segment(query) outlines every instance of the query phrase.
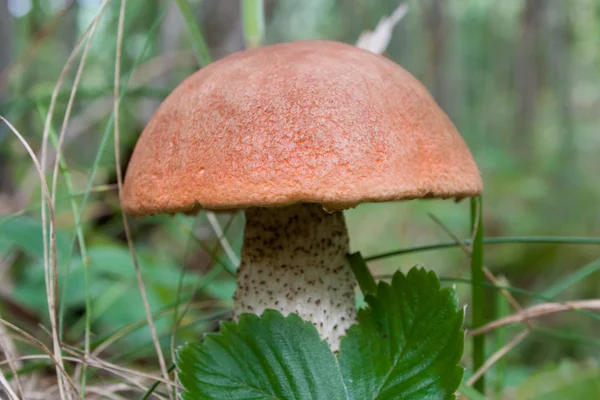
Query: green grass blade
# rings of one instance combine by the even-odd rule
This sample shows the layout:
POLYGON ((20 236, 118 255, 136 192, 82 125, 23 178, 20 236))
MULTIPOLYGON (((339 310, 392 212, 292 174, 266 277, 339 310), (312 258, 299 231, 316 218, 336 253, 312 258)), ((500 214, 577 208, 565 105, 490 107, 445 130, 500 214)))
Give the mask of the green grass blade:
POLYGON ((575 284, 582 281, 589 276, 599 271, 600 271, 600 257, 584 266, 577 271, 573 273, 561 280, 544 291, 543 294, 546 297, 553 298, 575 284))
POLYGON ((548 328, 538 326, 533 328, 532 332, 550 337, 556 339, 573 342, 582 345, 590 346, 595 347, 596 350, 600 349, 600 340, 594 338, 586 337, 570 331, 548 328))
MULTIPOLYGON (((501 357, 496 363, 494 367, 495 371, 494 378, 494 386, 493 391, 497 398, 501 398, 504 390, 504 385, 507 374, 508 364, 505 357, 501 357)), ((496 305, 496 318, 503 318, 511 314, 511 307, 508 301, 504 296, 501 291, 495 291, 496 305)), ((494 335, 495 347, 494 345, 495 350, 502 348, 505 344, 509 342, 509 331, 512 329, 508 327, 503 327, 496 330, 494 335)), ((508 287, 508 283, 505 278, 500 277, 499 282, 508 287)))
MULTIPOLYGON (((600 238, 590 237, 535 236, 510 236, 506 237, 491 237, 483 238, 483 245, 513 244, 561 244, 584 245, 600 245, 600 238)), ((427 245, 417 246, 397 250, 365 257, 365 261, 369 262, 401 255, 412 253, 430 251, 449 248, 455 248, 461 245, 453 241, 451 242, 444 242, 427 245)), ((471 245, 471 239, 466 239, 461 242, 467 246, 471 245)))
POLYGON ((377 285, 375 280, 368 268, 368 267, 360 252, 347 255, 348 261, 356 279, 362 292, 365 296, 368 294, 375 294, 377 289, 377 285))
POLYGON ((197 57, 198 61, 201 66, 206 66, 212 62, 212 57, 203 35, 195 21, 195 15, 192 8, 187 0, 175 0, 178 6, 183 18, 188 31, 191 43, 197 57))
POLYGON ((249 48, 259 47, 263 40, 265 28, 264 13, 264 7, 263 0, 241 0, 243 17, 244 34, 246 42, 246 46, 249 48))
MULTIPOLYGON (((149 388, 146 392, 141 398, 141 400, 145 400, 149 398, 154 392, 160 383, 160 381, 155 381, 149 388)), ((176 368, 175 364, 172 364, 168 369, 167 371, 170 373, 171 372, 176 368)))
MULTIPOLYGON (((12 98, 0 103, 0 109, 8 111, 12 119, 19 119, 25 114, 36 109, 37 104, 49 104, 51 100, 51 93, 43 92, 19 98, 12 98)), ((126 98, 141 98, 164 99, 170 92, 165 89, 159 88, 139 87, 127 91, 126 98)), ((113 88, 109 87, 87 87, 85 88, 79 88, 77 94, 79 101, 88 100, 94 100, 111 97, 113 88)), ((56 99, 58 103, 67 101, 71 91, 63 90, 57 94, 56 99)))
MULTIPOLYGON (((473 330, 486 324, 485 316, 485 288, 482 284, 485 280, 483 269, 483 225, 482 220, 483 206, 481 196, 471 199, 471 220, 474 236, 473 240, 471 260, 472 294, 472 324, 473 330)), ((473 370, 476 371, 485 363, 485 335, 478 335, 473 337, 473 370)), ((485 376, 483 375, 474 383, 474 387, 481 393, 485 393, 485 376)))

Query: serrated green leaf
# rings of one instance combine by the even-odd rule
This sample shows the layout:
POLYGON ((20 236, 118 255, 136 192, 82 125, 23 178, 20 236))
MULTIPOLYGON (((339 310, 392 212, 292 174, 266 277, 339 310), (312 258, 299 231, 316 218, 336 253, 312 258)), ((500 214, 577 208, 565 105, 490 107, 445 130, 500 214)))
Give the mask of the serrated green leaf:
POLYGON ((327 344, 320 339, 317 331, 312 324, 303 321, 296 315, 282 316, 278 311, 268 310, 260 317, 249 314, 242 315, 237 323, 223 322, 219 333, 207 335, 201 344, 189 344, 182 347, 178 353, 179 378, 186 391, 183 395, 183 399, 229 399, 233 400, 260 399, 290 399, 339 400, 348 399, 337 363, 327 344))
POLYGON ((461 329, 464 313, 459 307, 455 293, 449 289, 440 289, 440 281, 434 272, 428 272, 423 269, 413 268, 406 276, 399 272, 394 275, 391 284, 380 282, 375 296, 366 296, 369 308, 359 311, 357 325, 352 326, 342 340, 339 361, 350 398, 358 400, 375 399, 452 399, 462 379, 463 369, 458 364, 463 353, 464 333, 461 329))

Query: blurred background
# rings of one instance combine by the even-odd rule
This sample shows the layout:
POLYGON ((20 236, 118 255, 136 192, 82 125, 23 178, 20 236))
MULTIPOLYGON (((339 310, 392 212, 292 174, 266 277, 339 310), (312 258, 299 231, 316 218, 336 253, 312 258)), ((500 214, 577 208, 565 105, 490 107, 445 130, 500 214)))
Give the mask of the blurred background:
MULTIPOLYGON (((265 0, 265 44, 321 37, 355 44, 362 31, 373 30, 382 17, 390 15, 402 2, 410 5, 406 16, 397 24, 385 54, 423 81, 463 135, 479 164, 485 184, 484 215, 485 237, 514 236, 600 237, 600 0, 377 0, 265 0)), ((80 345, 84 334, 86 301, 92 310, 90 323, 93 341, 130 329, 102 353, 107 359, 145 369, 157 366, 124 233, 118 199, 111 114, 119 2, 113 2, 103 12, 87 55, 68 122, 62 126, 79 61, 78 57, 57 92, 51 135, 65 134, 56 189, 56 213, 60 282, 61 333, 68 344, 80 345)), ((168 350, 175 317, 174 305, 194 300, 178 326, 177 342, 198 338, 199 333, 215 329, 218 319, 228 318, 235 283, 232 273, 242 241, 243 215, 218 215, 218 227, 202 213, 196 216, 159 216, 129 221, 163 346, 168 350), (225 230, 225 239, 219 240, 214 228, 225 230)), ((39 157, 43 128, 57 80, 73 48, 100 9, 101 0, 0 0, 0 113, 16 127, 39 157)), ((45 340, 49 337, 39 326, 48 322, 42 255, 39 177, 25 149, 5 125, 0 125, 0 316, 45 340)), ((166 94, 203 63, 194 53, 182 15, 175 1, 128 0, 121 65, 123 94, 120 119, 121 161, 123 170, 145 124, 166 94)), ((554 314, 536 321, 538 327, 490 373, 505 398, 536 398, 541 378, 556 384, 559 376, 599 378, 600 326, 596 320, 577 312, 554 314)), ((524 307, 541 302, 539 296, 567 281, 557 300, 600 298, 600 272, 575 279, 583 268, 599 269, 600 246, 576 244, 518 244, 486 245, 485 265, 507 285, 525 290, 513 294, 524 307)), ((362 205, 346 212, 353 249, 366 257, 414 246, 454 241, 432 218, 432 214, 460 239, 470 236, 469 203, 436 200, 362 205)), ((204 36, 214 60, 245 47, 240 2, 232 0, 190 1, 192 15, 204 36)), ((369 264, 381 276, 418 264, 433 269, 457 288, 462 304, 469 303, 470 287, 459 280, 469 278, 469 259, 460 248, 452 248, 385 258, 369 264)), ((513 312, 496 290, 488 289, 485 307, 489 319, 513 312)), ((488 341, 490 355, 519 329, 507 328, 488 341)), ((48 156, 50 172, 58 155, 51 144, 48 156)), ((17 344, 21 354, 34 351, 21 343, 17 344)))

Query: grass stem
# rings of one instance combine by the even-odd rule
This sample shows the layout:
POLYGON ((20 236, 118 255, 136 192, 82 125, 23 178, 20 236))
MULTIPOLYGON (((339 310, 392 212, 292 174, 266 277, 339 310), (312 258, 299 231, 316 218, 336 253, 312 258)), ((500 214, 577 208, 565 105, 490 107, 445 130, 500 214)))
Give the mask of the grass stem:
MULTIPOLYGON (((482 196, 471 198, 471 218, 473 239, 472 240, 471 270, 472 286, 472 325, 473 329, 479 328, 485 324, 485 289, 483 285, 485 278, 483 267, 483 230, 482 215, 483 211, 482 196)), ((485 361, 485 335, 481 335, 473 337, 473 370, 476 371, 482 367, 485 361)), ((485 375, 482 375, 474 384, 474 388, 484 395, 485 392, 485 375)))

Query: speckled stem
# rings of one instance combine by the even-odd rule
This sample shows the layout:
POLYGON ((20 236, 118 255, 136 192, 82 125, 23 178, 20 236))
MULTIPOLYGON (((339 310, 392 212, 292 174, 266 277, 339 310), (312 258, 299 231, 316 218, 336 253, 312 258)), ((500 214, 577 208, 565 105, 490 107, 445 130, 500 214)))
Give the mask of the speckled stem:
POLYGON ((279 208, 251 208, 246 211, 246 225, 235 297, 234 318, 243 313, 253 313, 259 315, 266 309, 276 309, 284 314, 295 313, 315 325, 323 339, 327 340, 333 352, 338 350, 340 338, 354 321, 356 316, 354 292, 355 280, 346 259, 349 239, 342 212, 327 213, 319 204, 298 204, 279 208))

